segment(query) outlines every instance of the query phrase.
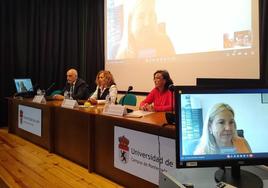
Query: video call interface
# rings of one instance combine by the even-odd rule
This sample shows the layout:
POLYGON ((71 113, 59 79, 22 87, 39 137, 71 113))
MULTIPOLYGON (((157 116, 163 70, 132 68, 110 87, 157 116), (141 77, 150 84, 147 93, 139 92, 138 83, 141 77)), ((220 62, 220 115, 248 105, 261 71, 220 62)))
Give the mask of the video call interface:
POLYGON ((173 82, 177 85, 196 85, 196 78, 232 78, 259 79, 260 72, 259 39, 259 3, 255 0, 146 0, 105 0, 105 5, 104 9, 105 13, 104 19, 105 29, 105 69, 112 72, 117 84, 119 90, 125 90, 130 84, 139 92, 149 92, 153 86, 152 81, 148 79, 148 75, 152 75, 156 70, 163 69, 168 70, 172 78, 173 82), (231 69, 233 71, 223 71, 231 69))
POLYGON ((31 80, 32 79, 14 79, 15 84, 16 88, 16 92, 18 93, 25 92, 33 91, 33 86, 31 80))
MULTIPOLYGON (((207 0, 198 1, 192 0, 134 0, 130 1, 126 0, 109 0, 107 3, 107 16, 106 20, 107 30, 107 60, 115 60, 133 58, 146 58, 162 56, 162 57, 171 56, 178 54, 188 54, 204 52, 219 51, 234 49, 238 50, 252 47, 252 9, 251 0, 219 0, 221 1, 207 0)), ((165 58, 160 60, 165 61, 165 58)))
POLYGON ((268 111, 268 90, 263 93, 243 93, 191 94, 181 94, 180 96, 181 104, 179 112, 180 112, 179 128, 180 134, 179 140, 180 144, 180 161, 186 161, 193 160, 197 161, 208 160, 241 159, 254 158, 268 157, 267 133, 268 111), (238 141, 234 141, 234 133, 239 137, 238 141), (206 150, 198 144, 202 142, 202 146, 207 145, 206 150), (215 147, 209 142, 216 143, 217 147, 215 147), (233 111, 233 113, 228 110, 230 107, 233 111), (210 122, 208 120, 210 116, 210 122))

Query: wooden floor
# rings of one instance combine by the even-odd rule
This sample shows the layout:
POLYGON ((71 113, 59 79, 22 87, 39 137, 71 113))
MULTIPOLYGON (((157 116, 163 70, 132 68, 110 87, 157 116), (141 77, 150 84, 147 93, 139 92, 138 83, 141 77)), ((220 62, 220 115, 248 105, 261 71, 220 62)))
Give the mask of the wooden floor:
POLYGON ((46 187, 52 188, 55 187, 62 187, 67 188, 71 187, 78 188, 82 187, 93 188, 117 188, 122 187, 94 173, 89 173, 86 169, 55 154, 50 153, 44 149, 37 146, 13 134, 9 134, 5 128, 0 128, 0 187, 6 187, 5 184, 9 187, 16 188, 23 188, 46 187))

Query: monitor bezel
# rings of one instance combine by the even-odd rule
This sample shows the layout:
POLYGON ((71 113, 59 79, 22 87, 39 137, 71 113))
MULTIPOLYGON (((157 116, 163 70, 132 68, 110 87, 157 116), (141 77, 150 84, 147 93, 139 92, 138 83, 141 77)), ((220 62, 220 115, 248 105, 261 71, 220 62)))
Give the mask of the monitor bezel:
POLYGON ((13 79, 14 81, 16 92, 17 93, 25 93, 34 92, 33 83, 31 78, 15 78, 13 79), (27 92, 20 92, 22 91, 19 92, 16 85, 16 80, 29 80, 31 84, 32 88, 31 87, 28 91, 27 89, 27 92))
POLYGON ((217 87, 197 86, 175 86, 175 103, 176 125, 176 167, 178 168, 213 167, 237 166, 252 165, 268 165, 268 158, 258 158, 234 159, 226 160, 228 159, 216 160, 218 159, 212 160, 203 160, 195 161, 197 160, 187 161, 181 161, 180 158, 180 135, 181 118, 181 114, 178 110, 181 104, 180 98, 181 94, 190 94, 221 93, 261 93, 261 91, 268 93, 268 87, 264 86, 258 87, 260 86, 238 87, 217 87))

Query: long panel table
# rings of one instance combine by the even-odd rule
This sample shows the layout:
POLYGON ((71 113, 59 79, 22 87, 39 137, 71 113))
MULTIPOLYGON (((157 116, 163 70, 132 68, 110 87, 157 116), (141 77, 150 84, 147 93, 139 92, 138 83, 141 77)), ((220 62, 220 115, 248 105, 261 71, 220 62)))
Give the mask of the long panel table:
POLYGON ((52 142, 53 138, 52 137, 53 133, 52 135, 53 118, 54 118, 53 114, 53 110, 52 106, 56 105, 60 105, 60 104, 56 102, 44 104, 37 103, 33 103, 31 99, 23 99, 17 98, 19 99, 8 98, 8 129, 10 133, 13 133, 27 140, 31 141, 31 142, 43 147, 49 151, 52 152, 54 146, 52 142), (32 107, 37 109, 41 109, 42 113, 41 115, 42 121, 42 136, 40 137, 36 135, 19 128, 18 125, 18 106, 20 105, 32 107))
POLYGON ((157 186, 145 180, 138 178, 135 176, 114 167, 114 130, 115 126, 148 133, 152 134, 166 137, 171 138, 175 138, 175 134, 174 127, 161 127, 165 121, 164 113, 155 113, 144 117, 136 119, 126 118, 121 118, 109 116, 101 115, 96 116, 95 128, 94 133, 95 138, 94 143, 94 152, 95 164, 94 171, 99 174, 128 187, 157 187, 157 186))
POLYGON ((118 169, 114 167, 114 126, 120 127, 175 139, 175 127, 171 126, 162 126, 166 122, 164 113, 154 113, 141 118, 129 118, 104 115, 102 113, 103 106, 98 106, 87 108, 81 108, 69 109, 61 107, 61 101, 49 101, 45 104, 41 104, 32 102, 32 99, 21 99, 8 98, 8 120, 9 132, 16 134, 55 153, 60 155, 81 165, 88 168, 89 172, 93 171, 122 185, 128 187, 158 187, 156 185, 140 178, 118 169), (41 137, 32 134, 19 128, 18 127, 18 105, 23 105, 37 108, 42 110, 42 133, 41 137))

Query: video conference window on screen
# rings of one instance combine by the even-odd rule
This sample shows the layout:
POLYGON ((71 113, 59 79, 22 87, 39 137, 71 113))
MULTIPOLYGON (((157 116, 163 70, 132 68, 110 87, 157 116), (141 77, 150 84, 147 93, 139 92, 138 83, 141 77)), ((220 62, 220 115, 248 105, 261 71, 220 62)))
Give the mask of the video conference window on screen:
MULTIPOLYGON (((176 57, 177 54, 186 54, 233 50, 232 55, 248 53, 240 50, 250 49, 253 44, 253 37, 252 33, 253 29, 252 20, 252 4, 251 0, 223 0, 219 1, 211 0, 203 0, 201 1, 189 0, 106 0, 106 55, 108 60, 115 60, 138 58, 166 57, 176 57)), ((248 51, 249 54, 255 51, 248 51)))
MULTIPOLYGON (((238 159, 256 158, 267 157, 268 146, 266 142, 267 138, 268 106, 268 93, 247 93, 239 94, 233 93, 231 94, 181 94, 180 96, 181 104, 179 112, 180 112, 180 126, 179 131, 181 131, 180 139, 180 157, 181 161, 193 160, 238 159), (198 145, 201 141, 202 134, 204 134, 203 129, 208 122, 208 118, 211 112, 211 108, 217 104, 226 104, 231 107, 234 113, 232 124, 235 122, 236 130, 241 130, 244 134, 239 136, 246 140, 251 151, 247 152, 239 152, 234 148, 226 147, 214 154, 196 154, 198 145)), ((217 134, 224 134, 219 131, 217 134)), ((222 122, 224 118, 219 118, 222 122)), ((226 135, 224 135, 226 140, 226 135)))
POLYGON ((14 81, 16 88, 16 92, 19 93, 31 92, 33 91, 33 87, 32 82, 30 78, 25 78, 23 79, 14 79, 14 81))

